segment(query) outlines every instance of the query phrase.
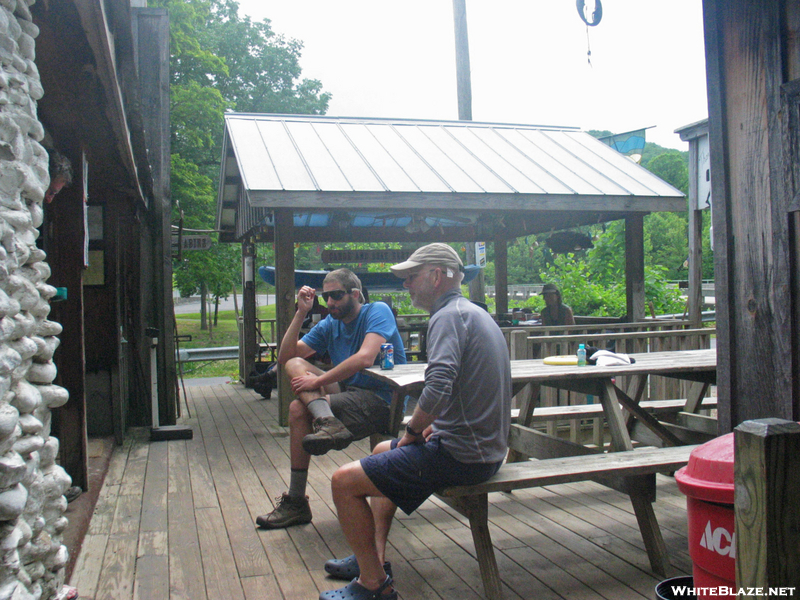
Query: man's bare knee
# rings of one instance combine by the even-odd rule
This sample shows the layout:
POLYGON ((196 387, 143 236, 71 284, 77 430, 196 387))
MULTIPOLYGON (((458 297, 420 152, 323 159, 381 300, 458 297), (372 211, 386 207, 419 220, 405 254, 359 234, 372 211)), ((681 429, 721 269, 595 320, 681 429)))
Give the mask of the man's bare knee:
POLYGON ((291 378, 302 375, 305 375, 307 371, 315 372, 319 370, 306 360, 305 358, 295 357, 288 360, 283 366, 283 368, 287 375, 291 378))
POLYGON ((373 455, 382 453, 391 450, 391 440, 386 440, 377 444, 373 449, 372 453, 373 455))
POLYGON ((375 488, 371 481, 364 471, 359 461, 354 461, 343 466, 336 470, 331 479, 331 486, 333 497, 352 496, 362 497, 374 495, 375 488))

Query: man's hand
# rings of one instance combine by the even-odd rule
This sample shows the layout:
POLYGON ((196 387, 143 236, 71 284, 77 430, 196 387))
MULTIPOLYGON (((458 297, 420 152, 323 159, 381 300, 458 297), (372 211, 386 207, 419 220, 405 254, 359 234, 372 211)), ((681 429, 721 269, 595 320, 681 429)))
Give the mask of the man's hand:
POLYGON ((404 433, 403 437, 399 439, 397 446, 398 448, 404 446, 412 444, 419 444, 424 442, 423 437, 414 437, 407 433, 404 433))
POLYGON ((426 427, 423 431, 421 435, 417 437, 413 436, 406 432, 403 436, 398 442, 397 446, 400 447, 410 444, 419 444, 427 442, 432 433, 433 429, 432 424, 426 427))
POLYGON ((305 316, 312 309, 315 295, 315 289, 308 286, 304 286, 298 291, 297 305, 298 303, 297 311, 302 313, 305 316))
POLYGON ((306 391, 316 390, 322 387, 318 382, 319 380, 319 376, 307 371, 305 375, 296 377, 291 380, 291 386, 294 394, 306 391))

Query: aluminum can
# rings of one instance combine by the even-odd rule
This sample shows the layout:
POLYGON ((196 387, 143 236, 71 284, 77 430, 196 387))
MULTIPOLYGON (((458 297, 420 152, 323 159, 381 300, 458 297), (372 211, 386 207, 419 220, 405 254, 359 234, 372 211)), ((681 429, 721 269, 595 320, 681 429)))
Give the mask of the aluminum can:
POLYGON ((384 370, 390 370, 394 368, 394 355, 393 344, 389 343, 381 344, 380 351, 380 368, 384 370))

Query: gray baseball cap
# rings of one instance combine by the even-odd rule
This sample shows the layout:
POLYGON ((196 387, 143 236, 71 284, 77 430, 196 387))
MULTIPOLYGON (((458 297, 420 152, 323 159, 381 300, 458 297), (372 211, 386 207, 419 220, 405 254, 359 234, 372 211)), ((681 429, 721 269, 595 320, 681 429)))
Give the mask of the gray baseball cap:
POLYGON ((418 249, 405 261, 390 267, 390 270, 398 277, 404 278, 410 270, 426 264, 442 265, 457 270, 463 270, 463 264, 457 252, 449 245, 442 243, 432 243, 418 249))

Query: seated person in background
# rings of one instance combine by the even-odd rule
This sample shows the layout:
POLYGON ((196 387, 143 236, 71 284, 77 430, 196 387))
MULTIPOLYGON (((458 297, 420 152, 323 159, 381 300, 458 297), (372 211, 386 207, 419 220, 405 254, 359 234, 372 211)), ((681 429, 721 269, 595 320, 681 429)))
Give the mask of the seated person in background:
POLYGON ((541 312, 542 325, 548 326, 575 325, 573 313, 570 307, 562 303, 561 293, 555 285, 551 284, 547 284, 543 286, 542 294, 545 300, 546 306, 541 312))
POLYGON ((306 285, 299 290, 296 313, 284 336, 279 348, 278 361, 287 374, 296 398, 289 406, 290 452, 290 482, 288 492, 282 494, 277 505, 271 513, 257 517, 256 523, 260 528, 275 529, 311 522, 312 515, 305 491, 311 455, 322 455, 333 449, 342 450, 352 442, 378 432, 387 432, 389 427, 391 387, 359 371, 377 363, 381 345, 387 342, 394 344, 395 364, 406 364, 404 348, 389 306, 381 302, 362 304, 362 284, 355 274, 346 269, 338 269, 327 274, 324 280, 322 296, 330 313, 299 340, 300 329, 313 305, 316 290, 306 285), (327 353, 334 367, 324 372, 306 360, 315 353, 327 353))

